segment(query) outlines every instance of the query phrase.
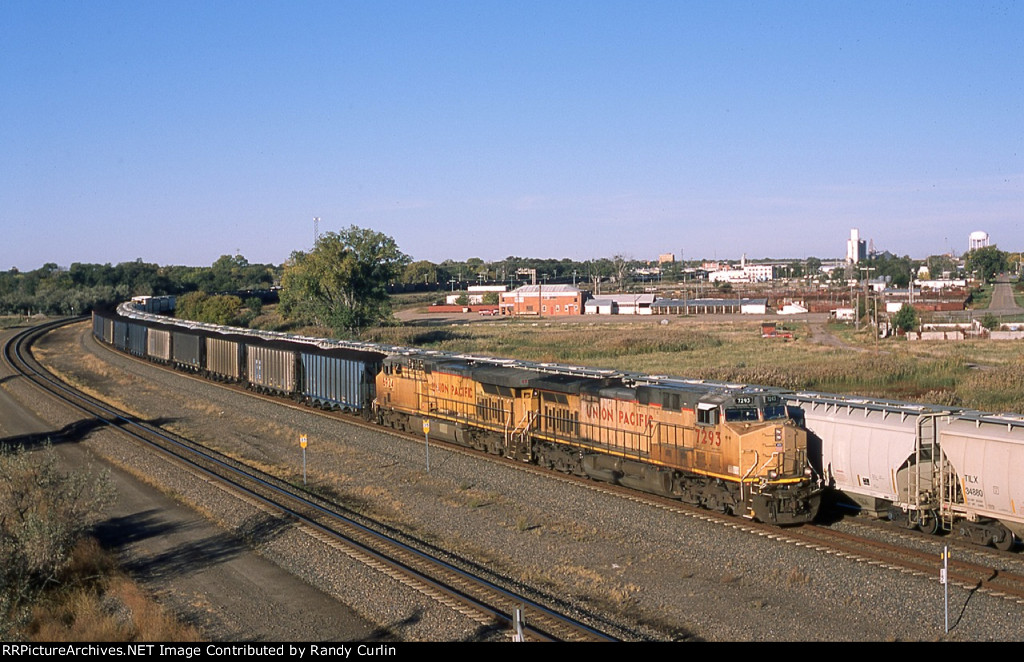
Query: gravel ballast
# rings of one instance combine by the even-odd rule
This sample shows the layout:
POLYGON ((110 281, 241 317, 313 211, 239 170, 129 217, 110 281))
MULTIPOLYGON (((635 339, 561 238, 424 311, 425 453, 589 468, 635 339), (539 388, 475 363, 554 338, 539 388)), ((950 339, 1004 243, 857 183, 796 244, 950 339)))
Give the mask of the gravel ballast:
MULTIPOLYGON (((940 541, 924 543, 935 547, 935 576, 918 577, 841 558, 725 526, 447 450, 431 443, 428 474, 423 443, 357 427, 309 411, 267 402, 117 355, 93 343, 85 325, 76 325, 44 339, 37 354, 74 381, 86 384, 148 420, 160 419, 170 429, 268 471, 302 482, 301 434, 308 434, 307 477, 310 487, 354 509, 590 610, 629 614, 642 635, 654 639, 729 641, 1016 641, 1024 638, 1024 606, 985 593, 950 586, 950 633, 944 633, 943 588, 937 581, 940 541)), ((443 641, 504 638, 351 560, 313 536, 185 473, 109 432, 88 438, 89 448, 203 512, 259 549, 260 553, 337 598, 399 639, 443 641)), ((1021 564, 993 557, 992 563, 1021 564)))

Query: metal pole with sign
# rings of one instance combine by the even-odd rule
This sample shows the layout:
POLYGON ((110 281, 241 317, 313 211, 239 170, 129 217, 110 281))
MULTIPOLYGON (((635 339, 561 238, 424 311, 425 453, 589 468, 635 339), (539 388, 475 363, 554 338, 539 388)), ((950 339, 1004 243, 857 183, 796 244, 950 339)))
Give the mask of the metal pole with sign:
POLYGON ((430 470, 429 451, 429 441, 430 423, 429 419, 423 419, 423 430, 425 437, 426 468, 428 474, 430 470))
POLYGON ((300 445, 302 449, 303 467, 303 481, 304 487, 306 484, 306 449, 308 441, 308 438, 306 434, 300 434, 300 445))

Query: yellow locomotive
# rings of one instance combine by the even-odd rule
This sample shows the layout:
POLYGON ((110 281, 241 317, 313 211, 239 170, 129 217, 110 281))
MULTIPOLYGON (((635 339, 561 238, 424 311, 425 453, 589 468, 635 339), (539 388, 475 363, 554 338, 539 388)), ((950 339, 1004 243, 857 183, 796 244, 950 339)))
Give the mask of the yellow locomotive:
POLYGON ((619 376, 550 372, 532 368, 411 352, 387 356, 377 377, 374 409, 379 424, 409 431, 420 430, 424 420, 430 421, 431 436, 558 470, 639 489, 712 509, 782 525, 810 522, 815 516, 821 500, 807 460, 807 433, 791 420, 781 396, 765 388, 653 379, 632 383, 619 376))

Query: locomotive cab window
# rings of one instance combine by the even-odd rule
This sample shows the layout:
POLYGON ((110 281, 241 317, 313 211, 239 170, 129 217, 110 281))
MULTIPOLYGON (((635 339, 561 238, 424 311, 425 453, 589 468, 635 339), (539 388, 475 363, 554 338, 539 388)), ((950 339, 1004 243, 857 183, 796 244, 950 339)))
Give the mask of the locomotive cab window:
POLYGON ((788 415, 785 405, 769 405, 764 407, 764 420, 774 420, 785 419, 788 415))
POLYGON ((743 422, 758 421, 759 419, 757 409, 752 407, 737 407, 733 408, 727 408, 725 411, 725 420, 728 422, 743 422))
POLYGON ((697 424, 709 426, 717 425, 719 420, 719 411, 716 405, 698 404, 697 415, 697 424))

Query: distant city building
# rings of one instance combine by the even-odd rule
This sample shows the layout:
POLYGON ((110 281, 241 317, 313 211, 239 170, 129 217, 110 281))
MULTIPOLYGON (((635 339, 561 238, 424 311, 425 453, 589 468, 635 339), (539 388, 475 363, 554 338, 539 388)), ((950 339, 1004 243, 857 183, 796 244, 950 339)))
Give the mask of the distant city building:
POLYGON ((617 295, 602 295, 601 297, 588 300, 584 307, 584 314, 609 314, 632 315, 648 315, 652 313, 651 307, 655 300, 655 294, 619 294, 617 295))
POLYGON ((507 291, 507 286, 502 285, 496 286, 468 286, 468 293, 451 294, 446 296, 446 303, 449 305, 457 304, 460 297, 466 296, 466 303, 470 305, 478 305, 483 304, 484 296, 488 293, 498 293, 499 295, 507 291))
POLYGON ((859 237, 859 229, 851 229, 850 238, 847 242, 847 264, 857 264, 861 261, 866 259, 867 253, 866 246, 866 242, 859 237))
POLYGON ((708 277, 710 282, 749 283, 771 281, 774 277, 774 266, 770 264, 746 264, 744 255, 739 269, 729 269, 728 265, 724 265, 719 270, 710 272, 708 277))
POLYGON ((658 260, 659 264, 670 263, 675 263, 674 253, 669 253, 667 254, 659 254, 658 260))
POLYGON ((990 239, 988 233, 981 231, 974 231, 969 236, 969 252, 981 248, 988 247, 990 244, 990 239))

